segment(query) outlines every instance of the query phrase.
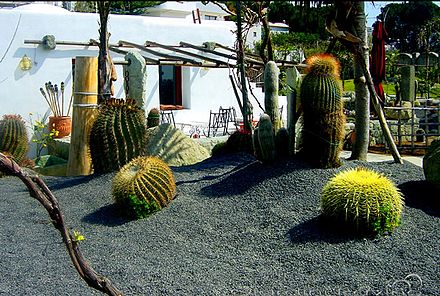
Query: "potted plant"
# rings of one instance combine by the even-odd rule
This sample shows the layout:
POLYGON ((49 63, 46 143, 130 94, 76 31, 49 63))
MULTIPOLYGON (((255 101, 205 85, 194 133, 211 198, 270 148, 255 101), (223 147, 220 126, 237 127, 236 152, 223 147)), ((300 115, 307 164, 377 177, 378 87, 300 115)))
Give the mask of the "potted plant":
POLYGON ((61 86, 59 91, 57 84, 53 85, 50 81, 45 84, 46 91, 42 88, 39 89, 45 99, 53 115, 49 117, 49 131, 55 130, 57 132, 54 138, 62 138, 70 135, 71 131, 71 118, 69 115, 70 111, 71 99, 67 107, 67 113, 64 113, 65 108, 64 103, 64 82, 61 82, 61 86), (60 93, 61 91, 61 99, 60 97, 60 93))

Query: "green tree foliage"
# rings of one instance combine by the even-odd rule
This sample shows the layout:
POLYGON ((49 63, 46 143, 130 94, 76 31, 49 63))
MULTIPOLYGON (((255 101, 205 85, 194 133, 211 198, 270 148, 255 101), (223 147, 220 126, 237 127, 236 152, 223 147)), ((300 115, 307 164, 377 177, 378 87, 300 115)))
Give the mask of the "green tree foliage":
POLYGON ((325 29, 325 25, 326 17, 332 8, 333 1, 271 1, 269 8, 268 16, 270 22, 286 22, 289 26, 291 32, 313 33, 318 35, 323 39, 328 39, 329 36, 325 29))
MULTIPOLYGON (((110 6, 110 13, 114 14, 118 14, 141 15, 147 12, 148 7, 153 7, 161 4, 166 1, 111 1, 110 6)), ((75 12, 97 12, 96 1, 77 1, 75 4, 75 12)))
MULTIPOLYGON (((432 19, 440 17, 440 8, 431 1, 408 1, 408 3, 393 3, 386 5, 379 17, 383 20, 386 13, 385 24, 389 37, 389 42, 397 42, 399 49, 403 52, 414 52, 419 51, 421 46, 420 42, 422 35, 422 31, 426 24, 432 19)), ((439 48, 438 31, 437 32, 437 38, 430 41, 435 43, 431 44, 432 48, 439 48)))

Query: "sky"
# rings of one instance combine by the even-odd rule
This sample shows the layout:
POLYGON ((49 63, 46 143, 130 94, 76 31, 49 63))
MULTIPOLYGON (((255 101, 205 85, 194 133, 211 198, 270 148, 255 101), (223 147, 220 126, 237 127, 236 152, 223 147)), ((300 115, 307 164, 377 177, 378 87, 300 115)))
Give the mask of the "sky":
MULTIPOLYGON (((376 20, 376 17, 380 14, 381 10, 381 8, 385 7, 386 5, 394 2, 395 3, 401 3, 404 1, 365 1, 365 11, 367 18, 367 27, 371 27, 376 20)), ((440 6, 440 1, 432 1, 438 6, 440 6)))

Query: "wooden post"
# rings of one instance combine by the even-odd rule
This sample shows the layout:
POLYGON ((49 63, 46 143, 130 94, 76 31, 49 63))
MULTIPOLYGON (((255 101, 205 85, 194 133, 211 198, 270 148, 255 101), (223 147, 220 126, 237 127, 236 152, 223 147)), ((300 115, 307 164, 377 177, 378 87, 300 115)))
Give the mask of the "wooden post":
POLYGON ((97 114, 98 90, 98 57, 76 57, 75 70, 74 95, 72 121, 72 129, 68 163, 67 170, 67 176, 88 175, 92 173, 92 164, 89 149, 88 139, 91 128, 97 114))

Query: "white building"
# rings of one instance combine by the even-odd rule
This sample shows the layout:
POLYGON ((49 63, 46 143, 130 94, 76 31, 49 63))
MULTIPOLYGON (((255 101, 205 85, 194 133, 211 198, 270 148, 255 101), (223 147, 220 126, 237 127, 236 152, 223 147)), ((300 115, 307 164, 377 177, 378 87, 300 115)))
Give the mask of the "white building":
MULTIPOLYGON (((50 109, 39 90, 50 80, 53 84, 65 83, 65 97, 70 98, 72 94, 72 59, 78 56, 98 56, 98 46, 57 45, 53 50, 46 49, 40 44, 28 44, 25 40, 40 40, 47 35, 53 35, 57 41, 87 42, 91 39, 99 40, 98 25, 99 16, 94 13, 74 13, 53 5, 41 4, 31 4, 9 9, 0 9, 0 27, 2 28, 0 42, 0 117, 6 114, 19 114, 25 119, 29 118, 28 114, 32 111, 35 117, 41 117, 50 109), (30 58, 32 66, 30 70, 22 70, 19 65, 24 55, 30 58)), ((202 17, 215 16, 219 19, 225 18, 223 12, 204 9, 195 2, 168 2, 163 4, 163 12, 152 10, 151 15, 157 14, 162 17, 122 15, 110 15, 108 29, 111 34, 110 43, 115 45, 121 40, 143 45, 147 40, 168 45, 179 45, 181 41, 201 46, 205 42, 216 42, 231 48, 234 48, 236 24, 229 21, 218 21, 202 19, 200 23, 193 20, 192 12, 198 8, 202 17), (163 17, 164 14, 177 16, 176 5, 180 5, 180 17, 163 17)), ((164 71, 180 80, 178 84, 180 94, 179 103, 184 109, 174 112, 175 123, 208 123, 210 110, 218 110, 220 106, 225 107, 233 106, 240 116, 238 104, 229 77, 231 69, 183 66, 179 67, 174 66, 162 67, 155 65, 147 65, 147 77, 146 98, 144 104, 146 110, 156 107, 170 98, 161 98, 160 93, 161 76, 159 72, 164 71)), ((122 66, 116 66, 118 79, 115 83, 115 97, 124 98, 122 66)), ((263 94, 259 88, 252 91, 263 105, 263 94)), ((255 101, 253 101, 255 119, 262 113, 255 101)), ((123 60, 124 55, 111 52, 113 60, 123 60)), ((197 53, 216 58, 206 53, 195 51, 197 53)), ((286 98, 281 98, 283 105, 286 98)))

